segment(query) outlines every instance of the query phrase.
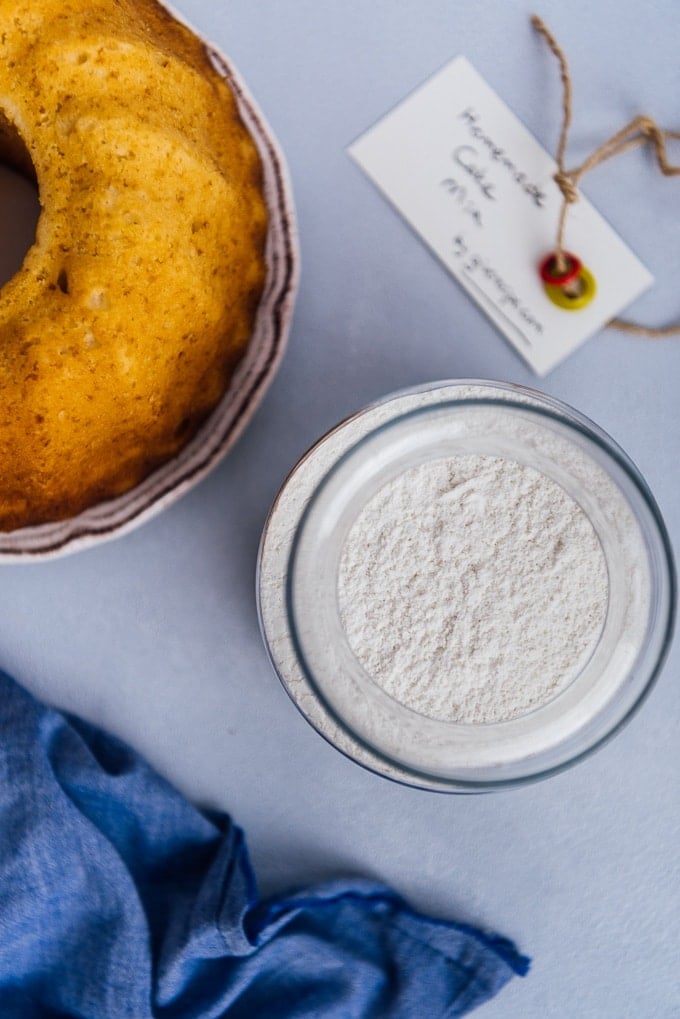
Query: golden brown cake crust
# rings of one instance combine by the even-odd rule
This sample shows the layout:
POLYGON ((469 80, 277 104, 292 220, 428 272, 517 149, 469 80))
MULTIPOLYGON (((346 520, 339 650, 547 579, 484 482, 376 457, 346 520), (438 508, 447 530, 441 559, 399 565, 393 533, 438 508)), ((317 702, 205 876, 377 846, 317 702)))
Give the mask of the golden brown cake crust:
POLYGON ((258 152, 238 115, 234 97, 198 38, 151 0, 2 0, 0 7, 0 149, 8 161, 36 172, 42 209, 35 242, 18 274, 0 291, 0 530, 71 517, 89 506, 129 490, 157 466, 178 453, 222 397, 250 337, 265 278, 264 250, 267 222, 258 152))

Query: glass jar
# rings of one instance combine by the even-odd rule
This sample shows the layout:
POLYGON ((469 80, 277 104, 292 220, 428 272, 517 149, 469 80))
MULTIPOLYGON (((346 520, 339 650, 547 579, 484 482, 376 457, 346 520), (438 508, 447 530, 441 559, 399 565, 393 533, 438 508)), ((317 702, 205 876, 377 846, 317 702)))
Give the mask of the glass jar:
POLYGON ((258 565, 258 600, 262 633, 275 669, 299 710, 326 739, 354 760, 380 774, 422 788, 463 792, 488 790, 546 777, 580 760, 616 733, 634 713, 653 684, 670 645, 675 605, 675 579, 669 539, 658 509, 641 475, 623 451, 596 425, 569 407, 536 391, 496 382, 459 381, 437 383, 392 395, 351 417, 321 439, 296 465, 275 501, 264 530, 258 565), (338 597, 338 574, 345 540, 358 515, 381 488, 406 471, 423 463, 470 454, 499 457, 531 467, 557 483, 583 510, 599 539, 608 575, 608 606, 597 645, 571 682, 550 701, 507 721, 463 725, 426 716, 392 698, 364 669, 350 647, 343 628, 338 597))

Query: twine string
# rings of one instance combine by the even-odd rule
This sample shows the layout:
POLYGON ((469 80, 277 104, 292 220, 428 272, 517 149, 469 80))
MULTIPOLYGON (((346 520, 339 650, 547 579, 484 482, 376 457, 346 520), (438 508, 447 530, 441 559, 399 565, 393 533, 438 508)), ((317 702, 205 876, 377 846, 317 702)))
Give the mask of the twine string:
MULTIPOLYGON (((652 148, 662 175, 671 177, 680 175, 680 166, 669 163, 666 146, 667 140, 680 140, 680 132, 661 129, 650 116, 639 115, 598 147, 581 165, 571 169, 566 169, 565 160, 569 129, 572 121, 572 83, 566 56, 553 35, 539 16, 534 15, 531 20, 533 26, 544 38, 559 64, 563 90, 562 103, 562 124, 555 158, 558 167, 554 180, 562 195, 562 203, 558 221, 555 257, 555 267, 558 273, 564 272, 568 264, 564 242, 567 216, 570 205, 577 201, 579 196, 578 187, 585 174, 606 161, 639 146, 648 145, 652 148)), ((653 328, 615 318, 609 322, 608 326, 636 335, 659 338, 680 334, 680 322, 663 327, 653 328)))

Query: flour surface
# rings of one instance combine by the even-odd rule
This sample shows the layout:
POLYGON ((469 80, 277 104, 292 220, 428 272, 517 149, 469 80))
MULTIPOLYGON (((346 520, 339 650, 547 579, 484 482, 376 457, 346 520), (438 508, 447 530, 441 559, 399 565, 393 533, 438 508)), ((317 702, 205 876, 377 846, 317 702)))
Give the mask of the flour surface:
POLYGON ((425 716, 462 723, 489 723, 513 719, 551 700, 575 678, 598 642, 607 611, 608 581, 604 555, 592 525, 575 501, 557 484, 535 469, 495 456, 465 455, 429 462, 409 470, 383 487, 366 505, 351 528, 343 549, 338 579, 338 594, 342 621, 351 649, 371 677, 395 699, 425 716))

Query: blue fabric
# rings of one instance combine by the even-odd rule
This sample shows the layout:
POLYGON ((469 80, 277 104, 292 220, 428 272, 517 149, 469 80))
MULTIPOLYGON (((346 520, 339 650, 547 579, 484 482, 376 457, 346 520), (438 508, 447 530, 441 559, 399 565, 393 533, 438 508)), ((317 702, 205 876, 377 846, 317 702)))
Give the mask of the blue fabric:
POLYGON ((525 973, 529 963, 509 942, 460 925, 432 920, 413 912, 393 891, 369 881, 339 881, 268 901, 259 901, 242 834, 226 815, 208 816, 195 809, 122 743, 87 725, 42 706, 6 676, 0 673, 0 1016, 4 1019, 186 1019, 224 1017, 240 1019, 453 1019, 491 997, 516 973, 525 973))

